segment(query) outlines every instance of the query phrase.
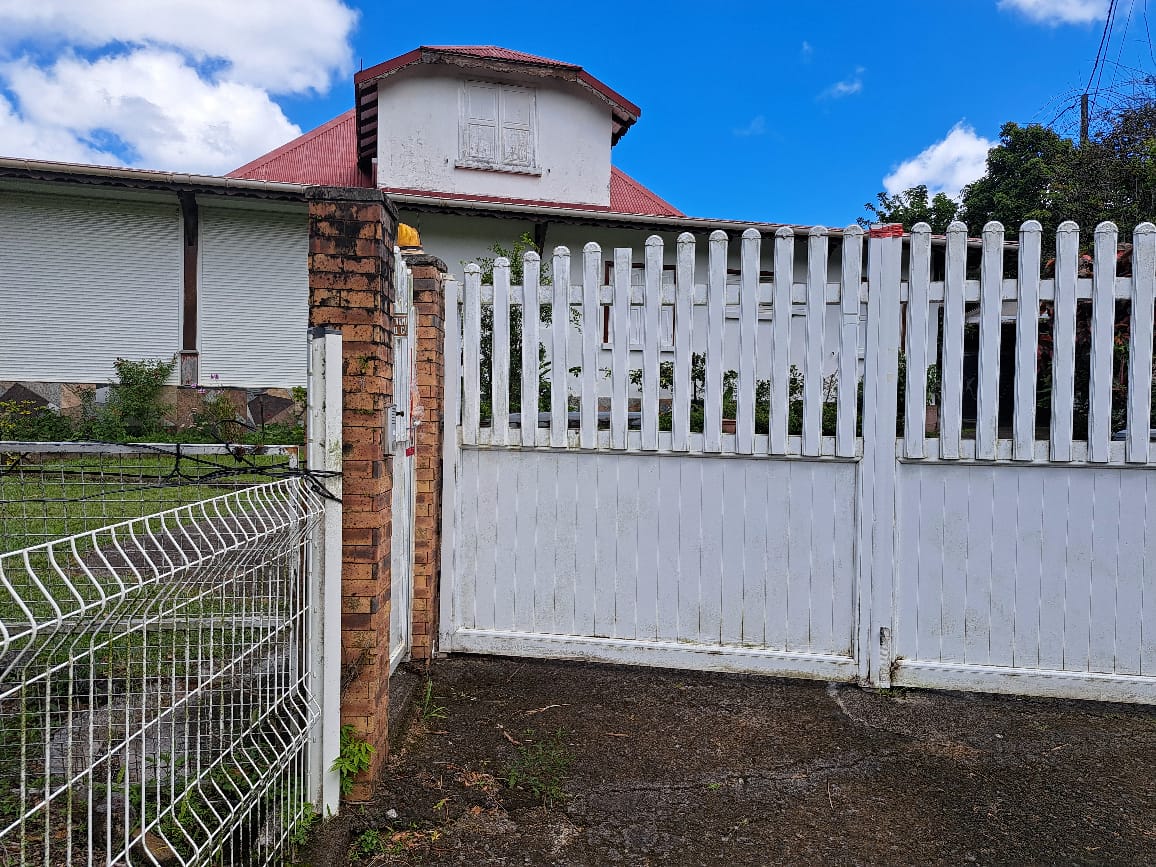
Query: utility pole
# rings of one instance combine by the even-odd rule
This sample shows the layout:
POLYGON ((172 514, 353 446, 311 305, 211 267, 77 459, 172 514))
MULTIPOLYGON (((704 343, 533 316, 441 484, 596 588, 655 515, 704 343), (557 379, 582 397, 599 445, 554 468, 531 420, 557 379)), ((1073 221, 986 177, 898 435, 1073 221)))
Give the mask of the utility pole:
POLYGON ((1086 92, 1081 95, 1080 112, 1080 146, 1088 144, 1089 130, 1089 94, 1086 92))

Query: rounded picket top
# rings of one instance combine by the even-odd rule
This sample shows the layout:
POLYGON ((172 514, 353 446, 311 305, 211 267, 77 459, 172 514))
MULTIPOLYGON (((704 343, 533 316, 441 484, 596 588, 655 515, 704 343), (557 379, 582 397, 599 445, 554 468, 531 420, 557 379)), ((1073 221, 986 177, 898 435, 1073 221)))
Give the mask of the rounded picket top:
POLYGON ((724 230, 717 230, 712 231, 709 237, 709 241, 722 241, 724 242, 728 240, 728 235, 724 230))
POLYGON ((808 237, 824 237, 829 234, 828 229, 824 226, 820 226, 812 226, 808 231, 808 237))
POLYGON ((503 256, 498 256, 500 257, 495 258, 493 265, 494 269, 501 268, 510 268, 510 262, 508 258, 503 256))
POLYGON ((1133 232, 1134 237, 1146 236, 1156 234, 1156 226, 1151 222, 1145 221, 1136 226, 1133 232))
POLYGON ((857 224, 850 224, 842 230, 843 237, 851 236, 851 237, 863 235, 864 232, 863 227, 856 223, 857 224))
POLYGON ((648 236, 645 242, 645 247, 663 247, 664 243, 662 238, 655 234, 648 236))
POLYGON ((911 234, 930 234, 932 230, 930 225, 926 221, 921 221, 913 226, 911 230, 911 234))
POLYGON ((1118 229, 1115 223, 1111 221, 1102 221, 1095 227, 1094 234, 1097 236, 1112 235, 1114 236, 1118 234, 1118 229))
POLYGON ((688 244, 694 245, 695 241, 695 237, 691 232, 684 231, 678 235, 677 242, 679 245, 688 244))
POLYGON ((776 238, 794 238, 794 230, 789 226, 781 226, 776 230, 775 235, 776 238))
POLYGON ((742 238, 745 240, 761 239, 761 234, 756 228, 748 228, 742 232, 742 238))
POLYGON ((954 220, 949 225, 947 229, 947 236, 963 234, 966 237, 968 230, 967 225, 963 222, 958 220, 954 220))
POLYGON ((541 257, 538 252, 534 250, 528 250, 523 255, 523 262, 539 262, 541 257))
POLYGON ((985 224, 982 231, 984 235, 998 234, 1002 236, 1005 232, 1005 227, 1000 221, 992 220, 985 224))
POLYGON ((553 253, 554 257, 570 257, 570 252, 569 248, 563 245, 559 245, 554 248, 553 253))
POLYGON ((584 253, 601 253, 601 247, 597 242, 589 241, 584 245, 583 250, 584 253))
POLYGON ((1074 221, 1070 220, 1062 221, 1057 228, 1057 235, 1070 234, 1079 234, 1079 225, 1074 221))
POLYGON ((465 266, 464 273, 468 275, 475 274, 480 274, 481 270, 480 266, 476 262, 471 262, 465 266))
POLYGON ((1020 225, 1020 233, 1042 233, 1042 224, 1038 221, 1033 219, 1025 221, 1020 225))

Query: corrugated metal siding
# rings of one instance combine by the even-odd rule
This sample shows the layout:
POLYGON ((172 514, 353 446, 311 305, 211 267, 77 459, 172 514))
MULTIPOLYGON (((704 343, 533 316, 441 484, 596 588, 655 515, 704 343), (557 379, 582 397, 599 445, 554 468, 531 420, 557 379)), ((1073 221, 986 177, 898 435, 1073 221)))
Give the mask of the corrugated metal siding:
POLYGON ((308 317, 308 231, 307 212, 289 213, 204 207, 201 211, 200 378, 203 384, 255 387, 288 387, 306 384, 306 332, 308 317))
POLYGON ((112 378, 114 358, 167 358, 177 351, 181 278, 180 220, 177 206, 66 196, 5 193, 0 198, 0 379, 54 382, 103 382, 112 378))

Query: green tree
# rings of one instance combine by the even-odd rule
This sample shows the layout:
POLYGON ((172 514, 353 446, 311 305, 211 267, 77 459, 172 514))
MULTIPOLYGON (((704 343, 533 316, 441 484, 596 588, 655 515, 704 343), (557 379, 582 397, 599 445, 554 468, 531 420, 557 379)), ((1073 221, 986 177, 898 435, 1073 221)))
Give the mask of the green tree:
POLYGON ((933 233, 944 234, 948 226, 957 216, 958 204, 941 191, 932 198, 926 185, 919 185, 893 195, 881 191, 877 196, 877 204, 868 203, 864 206, 873 217, 859 218, 858 223, 867 229, 872 222, 891 223, 901 223, 907 231, 919 222, 926 222, 931 226, 933 233))
POLYGON ((1015 123, 1007 123, 1001 128, 1000 143, 989 151, 984 176, 963 189, 960 217, 977 236, 985 223, 997 219, 1011 231, 1027 220, 1039 220, 1049 237, 1061 221, 1078 218, 1078 184, 1073 183, 1073 170, 1077 164, 1076 144, 1046 127, 1036 124, 1021 127, 1015 123))

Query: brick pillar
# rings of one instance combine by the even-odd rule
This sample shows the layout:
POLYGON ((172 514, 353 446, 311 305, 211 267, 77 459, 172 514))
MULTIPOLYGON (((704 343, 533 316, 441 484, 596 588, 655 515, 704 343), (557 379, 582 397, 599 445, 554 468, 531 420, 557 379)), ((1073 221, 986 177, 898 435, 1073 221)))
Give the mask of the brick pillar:
POLYGON ((366 801, 387 750, 392 462, 383 452, 384 420, 387 406, 392 402, 393 369, 391 308, 393 299, 392 247, 397 220, 396 212, 380 191, 355 188, 312 187, 308 189, 310 326, 339 327, 343 340, 343 465, 342 660, 343 677, 342 725, 351 724, 375 747, 373 767, 360 779, 348 799, 366 801))
POLYGON ((432 658, 438 627, 440 564, 442 456, 444 401, 444 329, 446 264, 436 257, 417 253, 405 257, 413 277, 414 301, 418 324, 417 344, 417 383, 425 416, 417 431, 416 455, 415 536, 412 642, 411 655, 414 660, 428 660, 432 658))

